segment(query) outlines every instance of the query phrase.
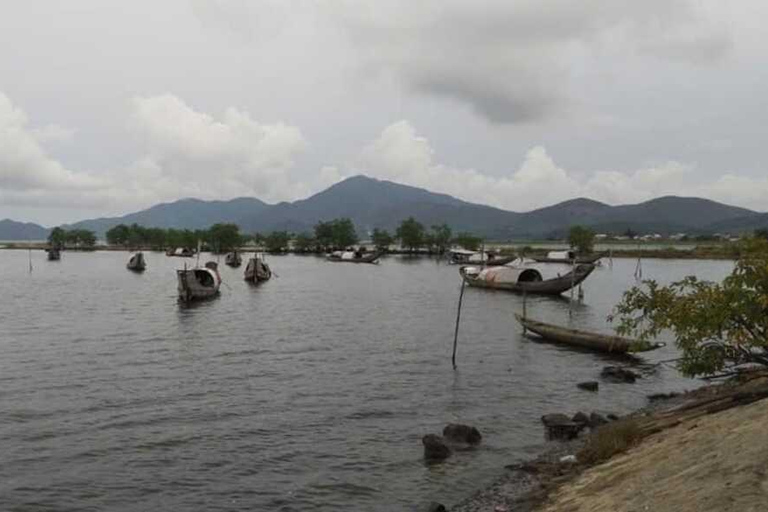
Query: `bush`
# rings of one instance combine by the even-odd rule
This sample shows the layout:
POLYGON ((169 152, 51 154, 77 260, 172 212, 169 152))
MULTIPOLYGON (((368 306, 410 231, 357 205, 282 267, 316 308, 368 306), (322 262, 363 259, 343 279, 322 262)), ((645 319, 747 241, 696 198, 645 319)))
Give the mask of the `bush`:
POLYGON ((642 437, 641 430, 636 420, 630 419, 624 419, 601 426, 591 433, 584 448, 579 452, 577 457, 580 462, 588 464, 595 464, 607 460, 615 455, 626 451, 640 441, 642 437))

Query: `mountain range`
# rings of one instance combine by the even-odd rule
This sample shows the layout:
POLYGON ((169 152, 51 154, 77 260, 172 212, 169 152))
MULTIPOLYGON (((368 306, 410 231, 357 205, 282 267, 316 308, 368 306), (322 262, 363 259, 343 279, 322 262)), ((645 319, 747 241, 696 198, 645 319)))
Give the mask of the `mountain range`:
MULTIPOLYGON (((123 216, 85 220, 62 227, 88 229, 101 236, 114 225, 135 223, 148 227, 202 229, 219 222, 235 222, 246 233, 286 230, 293 232, 311 232, 317 222, 348 216, 355 224, 359 235, 363 237, 374 228, 383 228, 393 232, 402 220, 412 216, 426 226, 446 223, 456 232, 467 231, 495 240, 527 239, 549 237, 562 237, 573 224, 588 225, 598 232, 619 234, 629 229, 639 233, 671 234, 681 232, 696 234, 722 232, 737 233, 768 226, 768 213, 761 213, 700 198, 665 196, 637 204, 613 206, 585 198, 578 198, 528 212, 520 213, 468 202, 449 196, 414 187, 356 175, 306 199, 269 205, 255 198, 238 198, 226 201, 207 201, 196 199, 185 199, 156 205, 150 208, 123 216)), ((49 231, 40 225, 5 220, 0 222, 0 240, 45 239, 49 231)))

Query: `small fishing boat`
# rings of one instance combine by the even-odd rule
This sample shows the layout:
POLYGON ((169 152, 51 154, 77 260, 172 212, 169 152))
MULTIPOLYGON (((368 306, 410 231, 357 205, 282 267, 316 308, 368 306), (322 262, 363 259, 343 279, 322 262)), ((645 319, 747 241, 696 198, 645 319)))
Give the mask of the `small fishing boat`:
POLYGON ((182 248, 169 249, 166 253, 167 256, 180 257, 192 257, 195 255, 195 251, 192 249, 184 247, 180 247, 182 248))
POLYGON ((651 342, 621 337, 614 335, 602 334, 568 328, 538 321, 515 314, 517 321, 526 329, 547 340, 560 343, 603 352, 614 353, 635 353, 653 350, 665 346, 663 342, 651 342))
POLYGON ((471 251, 460 249, 454 249, 449 252, 449 258, 448 262, 451 264, 483 264, 486 266, 497 266, 506 265, 518 258, 515 256, 502 257, 492 253, 485 252, 471 251))
POLYGON ((466 266, 460 268, 460 274, 465 282, 470 286, 484 288, 503 290, 512 292, 554 295, 558 295, 582 283, 594 270, 595 266, 590 264, 578 265, 571 271, 561 276, 545 280, 536 268, 516 266, 476 267, 466 266))
POLYGON ((225 257, 225 264, 231 267, 235 268, 239 267, 242 263, 242 258, 237 250, 229 253, 225 257))
POLYGON ((272 273, 270 267, 262 258, 255 254, 254 257, 249 259, 244 274, 244 279, 249 282, 258 283, 271 279, 272 273))
POLYGON ((336 251, 327 255, 326 260, 334 262, 363 263, 377 263, 377 261, 380 257, 382 253, 376 252, 367 253, 364 251, 336 251))
POLYGON ((594 264, 603 257, 608 256, 606 252, 587 254, 579 254, 574 251, 568 250, 564 251, 549 251, 546 256, 530 256, 535 261, 541 263, 590 264, 594 264))
POLYGON ((52 248, 46 249, 47 255, 47 259, 50 261, 59 261, 61 258, 60 250, 56 247, 52 248))
POLYGON ((144 256, 142 252, 137 252, 130 258, 127 264, 127 269, 137 272, 143 272, 146 268, 146 262, 144 256))
POLYGON ((211 298, 217 295, 222 281, 218 271, 218 267, 216 263, 211 261, 205 264, 203 268, 196 267, 191 269, 186 268, 177 270, 178 292, 180 301, 186 303, 211 298))

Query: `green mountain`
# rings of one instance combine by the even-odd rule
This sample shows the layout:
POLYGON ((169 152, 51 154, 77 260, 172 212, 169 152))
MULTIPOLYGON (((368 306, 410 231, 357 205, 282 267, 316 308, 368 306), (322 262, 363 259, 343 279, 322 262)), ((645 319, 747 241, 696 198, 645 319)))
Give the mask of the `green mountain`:
POLYGON ((37 224, 31 223, 24 223, 15 221, 8 219, 0 220, 0 240, 15 241, 24 241, 28 240, 33 241, 46 240, 49 234, 49 230, 37 224))
MULTIPOLYGON (((426 226, 445 223, 450 225, 454 232, 469 231, 490 239, 502 240, 562 237, 573 224, 587 225, 599 232, 619 234, 629 229, 639 233, 671 234, 684 232, 693 234, 745 232, 768 225, 768 213, 761 213, 704 199, 668 196, 632 205, 611 206, 594 200, 579 198, 523 213, 519 213, 467 202, 448 195, 431 192, 427 190, 363 176, 354 176, 306 199, 270 205, 254 198, 239 198, 227 201, 209 201, 186 199, 157 205, 145 210, 118 217, 85 220, 65 227, 91 229, 101 236, 110 228, 118 224, 138 224, 149 227, 198 229, 222 222, 235 222, 247 233, 283 230, 294 232, 311 232, 317 222, 342 217, 351 217, 363 239, 375 228, 383 228, 393 232, 402 220, 412 216, 426 226)), ((48 231, 40 226, 16 223, 7 220, 0 223, 0 239, 25 238, 46 238, 48 231)))

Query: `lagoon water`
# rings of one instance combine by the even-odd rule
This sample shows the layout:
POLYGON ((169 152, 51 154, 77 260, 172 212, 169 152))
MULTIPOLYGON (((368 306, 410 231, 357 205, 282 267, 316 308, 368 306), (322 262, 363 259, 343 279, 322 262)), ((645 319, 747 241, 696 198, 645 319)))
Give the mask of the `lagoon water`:
MULTIPOLYGON (((386 258, 378 266, 329 263, 318 257, 280 256, 267 259, 278 277, 255 288, 242 281, 242 270, 220 266, 224 284, 219 298, 187 309, 176 303, 174 270, 186 261, 147 252, 148 271, 137 275, 126 270, 127 252, 64 253, 60 262, 46 262, 43 251, 33 252, 33 272, 28 271, 28 252, 4 250, 0 258, 0 510, 371 511, 409 510, 433 499, 451 505, 503 472, 503 466, 536 454, 546 444, 539 416, 552 412, 592 411, 624 413, 645 404, 647 393, 688 389, 697 385, 664 365, 634 385, 602 384, 598 394, 577 390, 575 383, 594 379, 610 359, 524 338, 512 314, 522 309, 522 296, 467 288, 464 298, 456 372, 450 362, 459 283, 457 268, 430 259, 386 258), (485 439, 478 450, 457 453, 444 464, 430 467, 422 463, 422 435, 440 431, 448 421, 477 425, 485 439)), ((569 320, 567 300, 528 297, 528 315, 542 320, 607 331, 606 316, 626 288, 634 283, 635 260, 617 260, 596 270, 584 284, 585 297, 569 320)), ((644 277, 666 281, 690 274, 718 280, 732 270, 733 262, 643 260, 644 277)), ((676 356, 673 346, 645 355, 648 363, 676 356)), ((546 275, 567 270, 560 266, 541 266, 546 275)))

